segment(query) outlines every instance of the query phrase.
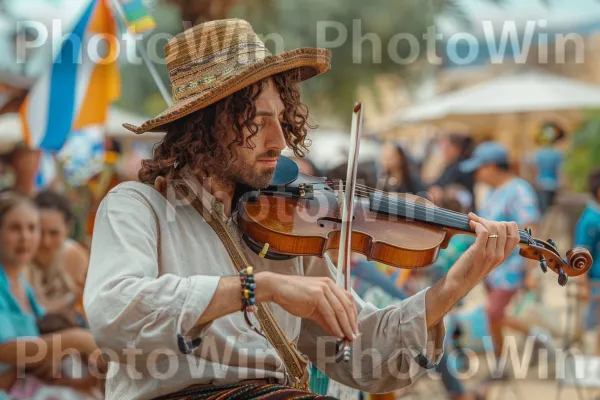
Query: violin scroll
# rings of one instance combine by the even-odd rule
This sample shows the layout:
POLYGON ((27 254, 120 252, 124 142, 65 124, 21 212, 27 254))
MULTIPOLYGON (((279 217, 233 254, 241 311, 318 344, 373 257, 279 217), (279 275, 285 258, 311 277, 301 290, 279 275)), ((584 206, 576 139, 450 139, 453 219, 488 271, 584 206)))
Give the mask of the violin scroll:
POLYGON ((567 262, 570 268, 572 268, 577 271, 586 270, 590 268, 592 263, 592 257, 589 251, 584 248, 578 247, 568 251, 566 254, 567 256, 567 262))
POLYGON ((569 276, 578 276, 583 274, 592 266, 592 257, 587 249, 581 248, 575 248, 570 250, 566 253, 567 259, 561 257, 555 243, 551 240, 543 241, 529 237, 527 238, 528 244, 521 243, 520 255, 526 258, 539 261, 542 271, 545 272, 549 269, 558 274, 558 283, 562 286, 566 285, 569 276))

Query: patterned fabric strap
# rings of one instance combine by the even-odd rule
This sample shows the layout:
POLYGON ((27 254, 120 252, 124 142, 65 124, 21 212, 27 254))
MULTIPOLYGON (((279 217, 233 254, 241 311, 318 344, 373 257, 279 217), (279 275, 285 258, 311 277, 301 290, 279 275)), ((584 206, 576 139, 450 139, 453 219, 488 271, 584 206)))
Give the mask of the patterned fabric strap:
POLYGON ((311 393, 304 390, 276 384, 249 384, 240 383, 231 385, 215 386, 206 386, 202 387, 185 389, 180 392, 156 398, 153 400, 228 400, 232 399, 241 400, 282 400, 286 399, 307 400, 336 400, 335 398, 311 393))
MULTIPOLYGON (((287 371, 291 380, 290 385, 295 388, 308 391, 308 382, 309 376, 307 368, 309 363, 304 356, 300 354, 295 345, 289 342, 284 331, 277 322, 270 309, 263 304, 256 304, 256 314, 264 334, 267 339, 276 350, 283 361, 287 371)), ((218 215, 210 213, 203 205, 201 201, 195 193, 184 180, 179 180, 174 183, 175 189, 189 201, 196 210, 207 222, 211 226, 226 248, 238 272, 243 270, 250 265, 243 251, 237 244, 224 224, 218 215)))

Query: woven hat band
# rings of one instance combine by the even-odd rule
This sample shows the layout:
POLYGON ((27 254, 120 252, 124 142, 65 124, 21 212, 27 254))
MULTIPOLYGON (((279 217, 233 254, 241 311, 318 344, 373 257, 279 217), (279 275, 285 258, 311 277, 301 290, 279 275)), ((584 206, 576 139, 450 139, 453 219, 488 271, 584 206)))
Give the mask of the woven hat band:
POLYGON ((241 45, 236 48, 228 49, 212 55, 205 59, 200 59, 189 63, 171 71, 172 90, 173 98, 177 101, 201 92, 217 85, 226 80, 238 70, 243 67, 260 62, 272 54, 264 46, 261 42, 241 45))

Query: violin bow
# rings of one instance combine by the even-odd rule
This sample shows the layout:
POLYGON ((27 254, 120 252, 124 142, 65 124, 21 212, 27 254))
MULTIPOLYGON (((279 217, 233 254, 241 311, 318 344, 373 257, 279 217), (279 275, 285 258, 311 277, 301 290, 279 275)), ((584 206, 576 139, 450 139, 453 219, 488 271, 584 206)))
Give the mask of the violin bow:
MULTIPOLYGON (((358 102, 353 109, 351 131, 351 143, 349 153, 345 190, 339 192, 342 196, 341 206, 342 210, 341 223, 340 239, 338 255, 336 284, 343 287, 349 292, 351 292, 351 277, 350 273, 351 255, 351 242, 353 211, 357 171, 358 157, 362 126, 363 104, 358 102)), ((346 338, 338 352, 336 360, 350 361, 350 344, 346 338)))

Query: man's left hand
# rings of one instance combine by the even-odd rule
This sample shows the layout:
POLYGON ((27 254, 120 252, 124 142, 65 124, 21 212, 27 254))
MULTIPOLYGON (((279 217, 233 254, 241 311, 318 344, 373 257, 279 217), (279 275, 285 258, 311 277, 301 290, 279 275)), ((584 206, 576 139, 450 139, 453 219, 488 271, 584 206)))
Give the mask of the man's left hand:
POLYGON ((469 217, 469 224, 475 233, 476 237, 475 243, 460 257, 445 277, 428 290, 426 298, 427 326, 431 327, 437 324, 451 308, 477 284, 481 281, 510 255, 520 240, 517 223, 513 222, 501 222, 489 221, 470 212, 469 217))
POLYGON ((512 252, 518 243, 520 238, 518 230, 518 225, 514 222, 497 222, 488 220, 480 217, 473 213, 469 213, 469 224, 476 234, 476 239, 474 245, 469 248, 465 254, 466 258, 471 258, 471 261, 464 271, 466 280, 472 287, 505 261, 512 252))

